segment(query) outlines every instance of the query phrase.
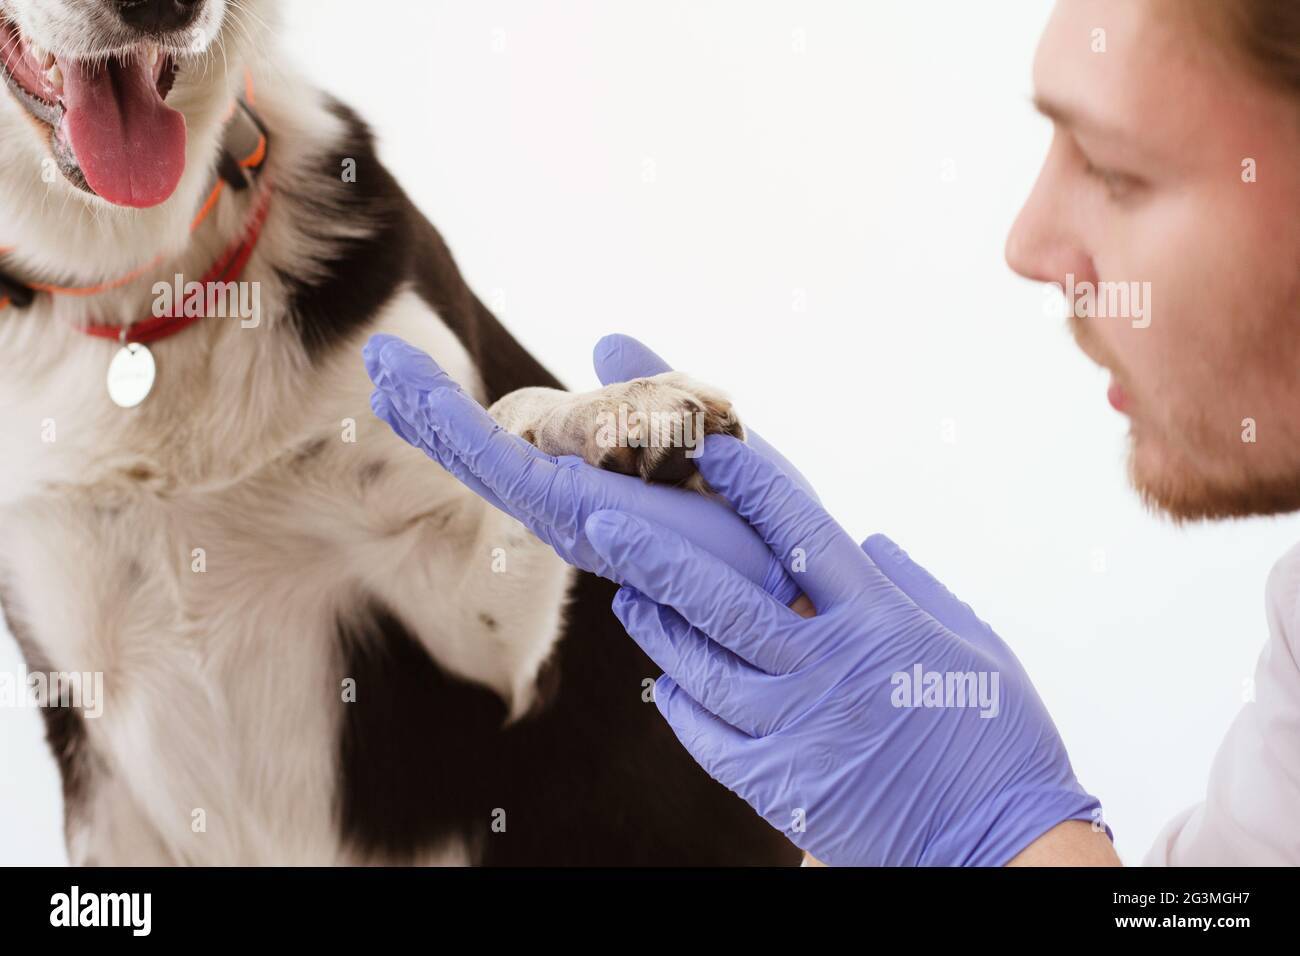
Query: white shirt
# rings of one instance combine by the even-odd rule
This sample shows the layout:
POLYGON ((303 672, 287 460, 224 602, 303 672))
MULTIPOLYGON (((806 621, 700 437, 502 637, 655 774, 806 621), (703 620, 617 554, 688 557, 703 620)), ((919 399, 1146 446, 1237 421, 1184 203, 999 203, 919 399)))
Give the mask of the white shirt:
POLYGON ((1280 559, 1270 573, 1265 595, 1270 635, 1256 667, 1254 701, 1246 704, 1233 722, 1216 755, 1204 801, 1181 813, 1162 830, 1143 865, 1300 865, 1300 569, 1300 544, 1280 559))

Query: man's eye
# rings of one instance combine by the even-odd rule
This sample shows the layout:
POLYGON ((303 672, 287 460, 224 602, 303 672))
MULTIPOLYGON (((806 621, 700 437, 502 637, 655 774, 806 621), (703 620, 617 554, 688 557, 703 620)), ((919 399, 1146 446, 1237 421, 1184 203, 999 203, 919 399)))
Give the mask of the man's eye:
POLYGON ((1102 184, 1110 198, 1116 200, 1123 199, 1141 184, 1134 176, 1114 170, 1096 166, 1090 161, 1085 158, 1085 171, 1087 175, 1095 179, 1102 184))

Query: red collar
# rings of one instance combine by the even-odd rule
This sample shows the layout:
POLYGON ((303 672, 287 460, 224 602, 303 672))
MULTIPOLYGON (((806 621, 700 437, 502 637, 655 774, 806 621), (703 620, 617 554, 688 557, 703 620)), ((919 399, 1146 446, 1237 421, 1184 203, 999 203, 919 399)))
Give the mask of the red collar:
MULTIPOLYGON (((224 189, 242 193, 255 184, 266 163, 269 137, 266 128, 254 108, 256 98, 251 75, 246 74, 244 94, 233 103, 226 120, 221 154, 203 203, 190 224, 190 232, 196 232, 215 207, 224 189)), ((140 279, 165 261, 162 255, 122 276, 91 286, 77 287, 18 280, 3 271, 3 256, 13 249, 0 248, 0 312, 11 306, 22 308, 29 306, 37 293, 75 297, 89 297, 123 287, 140 279)), ((269 184, 263 186, 263 196, 258 202, 244 236, 220 258, 203 282, 235 281, 241 273, 258 239, 265 220, 270 194, 269 184)), ((154 341, 179 331, 196 321, 196 317, 185 317, 183 305, 174 310, 180 315, 147 320, 131 325, 131 341, 154 341), (176 325, 178 317, 185 320, 176 325)), ((90 326, 89 334, 106 337, 107 326, 90 326)), ((115 327, 111 337, 121 338, 121 327, 115 327)))
POLYGON ((149 344, 179 333, 207 316, 202 308, 195 310, 198 314, 188 314, 187 304, 197 298, 201 303, 206 301, 206 290, 215 283, 232 283, 239 280, 259 241, 269 212, 272 195, 272 184, 268 181, 263 184, 248 224, 240 237, 226 249, 213 266, 198 283, 198 287, 182 301, 173 302, 171 314, 151 317, 128 326, 92 324, 84 327, 83 331, 91 336, 129 343, 149 344))

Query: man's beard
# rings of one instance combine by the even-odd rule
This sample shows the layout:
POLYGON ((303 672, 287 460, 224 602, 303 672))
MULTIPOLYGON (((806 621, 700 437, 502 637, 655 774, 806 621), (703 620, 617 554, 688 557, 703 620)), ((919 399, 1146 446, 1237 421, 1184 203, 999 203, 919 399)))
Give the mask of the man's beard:
MULTIPOLYGON (((1239 444, 1200 414, 1178 424, 1177 437, 1163 432, 1152 432, 1150 424, 1133 424, 1130 430, 1128 464, 1129 480, 1148 509, 1166 515, 1177 523, 1282 514, 1300 510, 1300 463, 1288 474, 1267 477, 1248 467, 1251 458, 1262 458, 1260 446, 1242 440, 1239 444), (1162 452, 1153 463, 1142 451, 1158 447, 1162 452)), ((1084 321, 1072 315, 1068 324, 1079 349, 1122 381, 1128 381, 1122 365, 1092 336, 1084 321)))
POLYGON ((1130 480, 1145 505, 1150 509, 1168 516, 1176 523, 1282 514, 1300 510, 1300 477, 1269 478, 1247 472, 1244 461, 1237 467, 1224 468, 1222 475, 1206 468, 1207 461, 1217 459, 1220 464, 1229 456, 1205 456, 1201 461, 1189 460, 1166 462, 1160 467, 1146 467, 1138 443, 1143 439, 1131 435, 1128 467, 1130 480))

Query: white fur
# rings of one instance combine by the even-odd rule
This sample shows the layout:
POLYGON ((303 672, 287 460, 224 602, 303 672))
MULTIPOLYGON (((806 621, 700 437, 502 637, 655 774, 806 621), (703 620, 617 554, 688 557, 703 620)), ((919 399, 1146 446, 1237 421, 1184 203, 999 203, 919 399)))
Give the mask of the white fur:
MULTIPOLYGON (((496 689, 517 716, 531 701, 533 679, 557 635, 569 572, 551 552, 392 435, 370 412, 360 336, 324 369, 311 369, 294 336, 275 334, 283 293, 268 261, 309 276, 327 245, 364 225, 314 222, 309 236, 277 205, 244 279, 262 283, 263 326, 244 330, 236 320, 210 319, 156 346, 160 379, 143 407, 130 413, 110 404, 103 380, 116 344, 87 337, 77 326, 148 315, 151 280, 89 299, 41 297, 33 308, 0 315, 0 571, 24 625, 53 669, 103 671, 107 698, 103 717, 86 722, 95 759, 90 802, 68 821, 72 862, 157 863, 360 863, 339 845, 332 803, 341 701, 335 624, 370 593, 396 611, 444 669, 496 689), (490 574, 493 547, 509 549, 508 574, 490 574), (488 607, 498 626, 489 630, 477 616, 488 607), (309 462, 296 459, 312 443, 323 443, 309 462), (206 571, 194 573, 195 549, 202 549, 206 571), (202 811, 207 831, 194 833, 195 811, 202 811), (361 477, 377 464, 385 466, 371 482, 361 477)), ((0 92, 0 243, 17 245, 20 267, 73 282, 101 282, 161 253, 175 256, 175 272, 199 275, 244 224, 248 200, 229 196, 192 240, 187 228, 203 189, 248 41, 227 23, 222 35, 226 56, 207 58, 208 73, 184 72, 169 103, 184 110, 190 130, 188 169, 177 195, 157 209, 138 212, 112 208, 62 181, 47 185, 38 176, 44 145, 17 103, 0 92)), ((288 178, 339 131, 317 94, 287 74, 258 76, 259 109, 277 136, 269 175, 288 178)), ((370 331, 390 331, 428 350, 462 383, 482 395, 476 372, 459 342, 415 294, 403 291, 388 304, 370 331)), ((36 38, 55 49, 71 0, 5 0, 4 9, 30 13, 23 22, 51 26, 36 38)), ((425 862, 466 862, 464 847, 448 846, 425 862)))

